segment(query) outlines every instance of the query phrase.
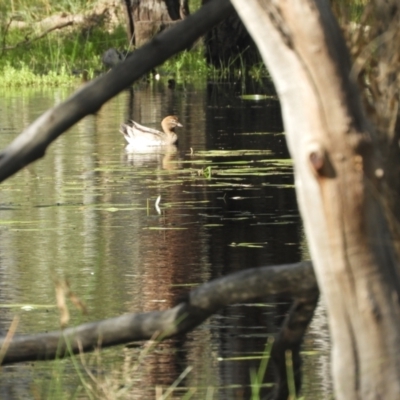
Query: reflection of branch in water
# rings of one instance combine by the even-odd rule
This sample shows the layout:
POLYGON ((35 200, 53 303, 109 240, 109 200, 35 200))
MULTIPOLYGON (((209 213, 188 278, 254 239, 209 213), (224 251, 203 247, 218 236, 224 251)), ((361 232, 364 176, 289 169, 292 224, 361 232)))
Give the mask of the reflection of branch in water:
MULTIPOLYGON (((231 304, 249 302, 269 295, 290 294, 295 299, 271 348, 268 368, 275 374, 273 399, 287 399, 289 392, 288 384, 287 355, 292 355, 294 383, 291 392, 299 393, 301 384, 301 371, 300 348, 304 334, 312 318, 318 300, 319 294, 311 262, 302 262, 296 264, 248 269, 215 280, 202 285, 188 294, 178 305, 171 309, 138 314, 129 314, 97 322, 84 324, 73 328, 43 334, 15 336, 9 344, 9 348, 3 359, 3 364, 18 362, 69 356, 73 353, 80 353, 100 347, 106 347, 141 340, 151 339, 159 341, 192 330, 221 308, 231 304)), ((0 341, 1 349, 7 339, 3 337, 0 341)))

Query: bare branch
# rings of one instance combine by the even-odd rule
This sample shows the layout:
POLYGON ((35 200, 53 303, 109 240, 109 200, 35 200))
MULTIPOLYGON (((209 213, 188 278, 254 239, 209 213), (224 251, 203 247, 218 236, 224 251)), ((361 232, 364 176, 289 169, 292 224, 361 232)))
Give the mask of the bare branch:
MULTIPOLYGON (((138 314, 128 314, 97 322, 88 323, 64 330, 34 335, 27 335, 15 336, 9 344, 8 350, 2 361, 3 364, 48 359, 69 356, 70 352, 75 353, 82 351, 93 351, 97 346, 106 347, 141 340, 152 339, 158 332, 158 338, 162 339, 186 332, 197 326, 218 310, 230 304, 250 301, 267 295, 290 294, 301 302, 306 302, 313 298, 314 304, 318 295, 318 290, 311 262, 302 262, 294 264, 247 269, 215 280, 205 284, 190 292, 187 298, 172 309, 138 314)), ((278 342, 282 349, 282 338, 290 337, 289 345, 295 343, 297 339, 301 338, 312 315, 309 311, 301 320, 306 321, 301 332, 295 329, 299 327, 298 322, 286 324, 285 333, 278 342)), ((0 342, 1 349, 6 339, 2 338, 0 342)))
POLYGON ((44 37, 52 31, 62 29, 66 27, 73 26, 76 28, 88 28, 97 26, 104 21, 107 21, 107 25, 116 25, 115 22, 119 20, 116 15, 119 5, 116 0, 101 0, 92 5, 92 10, 84 13, 75 14, 71 14, 64 12, 54 15, 49 16, 39 21, 23 21, 11 19, 9 25, 10 30, 13 29, 23 30, 30 33, 25 33, 25 39, 13 45, 6 46, 6 36, 4 36, 2 51, 11 50, 24 45, 27 45, 44 37))
POLYGON ((3 44, 2 52, 9 50, 12 50, 23 45, 27 45, 46 36, 46 35, 55 30, 57 30, 73 25, 73 21, 68 20, 66 21, 60 22, 56 25, 55 25, 36 36, 30 39, 29 40, 28 35, 25 40, 19 42, 12 46, 5 46, 5 44, 3 44))

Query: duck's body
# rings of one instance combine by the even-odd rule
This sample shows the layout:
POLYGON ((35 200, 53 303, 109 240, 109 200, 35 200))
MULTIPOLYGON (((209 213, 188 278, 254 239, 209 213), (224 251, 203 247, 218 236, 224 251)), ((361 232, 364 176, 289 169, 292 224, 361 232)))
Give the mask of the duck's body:
POLYGON ((163 132, 141 125, 134 121, 131 121, 131 124, 122 124, 120 130, 127 141, 129 147, 157 146, 170 145, 175 144, 178 140, 175 130, 176 127, 183 127, 176 116, 167 116, 162 120, 161 125, 163 129, 163 132))

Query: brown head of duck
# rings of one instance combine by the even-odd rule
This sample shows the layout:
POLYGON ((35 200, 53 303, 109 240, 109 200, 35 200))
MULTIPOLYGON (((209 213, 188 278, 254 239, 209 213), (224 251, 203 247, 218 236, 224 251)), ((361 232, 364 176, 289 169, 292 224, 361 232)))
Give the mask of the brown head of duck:
POLYGON ((172 143, 175 143, 178 139, 178 138, 175 132, 175 128, 178 127, 183 127, 183 126, 179 121, 177 116, 173 115, 172 116, 168 116, 163 119, 161 123, 162 128, 165 134, 170 137, 176 137, 175 141, 172 143))

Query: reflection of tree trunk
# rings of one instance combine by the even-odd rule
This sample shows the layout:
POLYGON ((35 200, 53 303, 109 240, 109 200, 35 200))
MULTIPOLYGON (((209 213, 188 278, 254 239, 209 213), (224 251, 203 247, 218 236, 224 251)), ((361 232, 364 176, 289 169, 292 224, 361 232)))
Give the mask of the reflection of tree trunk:
MULTIPOLYGON (((372 129, 363 112, 355 83, 349 79, 351 66, 347 50, 339 29, 325 0, 297 0, 286 2, 271 2, 264 0, 231 0, 240 16, 256 41, 275 83, 281 102, 290 151, 294 159, 297 195, 318 280, 326 302, 333 345, 332 357, 335 394, 337 399, 397 399, 400 392, 400 302, 400 278, 398 270, 398 255, 393 243, 398 242, 398 234, 390 231, 381 196, 386 183, 380 160, 371 143, 372 129)), ((391 167, 398 170, 398 159, 391 167)))
POLYGON ((129 41, 137 47, 152 39, 155 35, 171 25, 176 21, 183 19, 189 14, 188 0, 125 0, 124 3, 127 19, 127 23, 128 37, 129 41))
POLYGON ((276 384, 274 390, 274 399, 288 399, 289 394, 288 381, 289 377, 288 372, 288 367, 290 367, 290 360, 292 363, 292 368, 294 383, 297 396, 301 386, 301 370, 300 347, 305 332, 313 316, 319 295, 315 295, 307 296, 301 299, 296 299, 293 303, 279 333, 276 338, 271 350, 271 366, 274 370, 276 377, 276 384))
MULTIPOLYGON (((231 66, 236 67, 249 66, 253 65, 261 60, 257 47, 237 14, 235 13, 228 17, 208 32, 205 36, 206 57, 208 63, 218 67, 226 67, 231 66)), ((212 1, 219 1, 217 0, 202 0, 202 5, 212 1)))

